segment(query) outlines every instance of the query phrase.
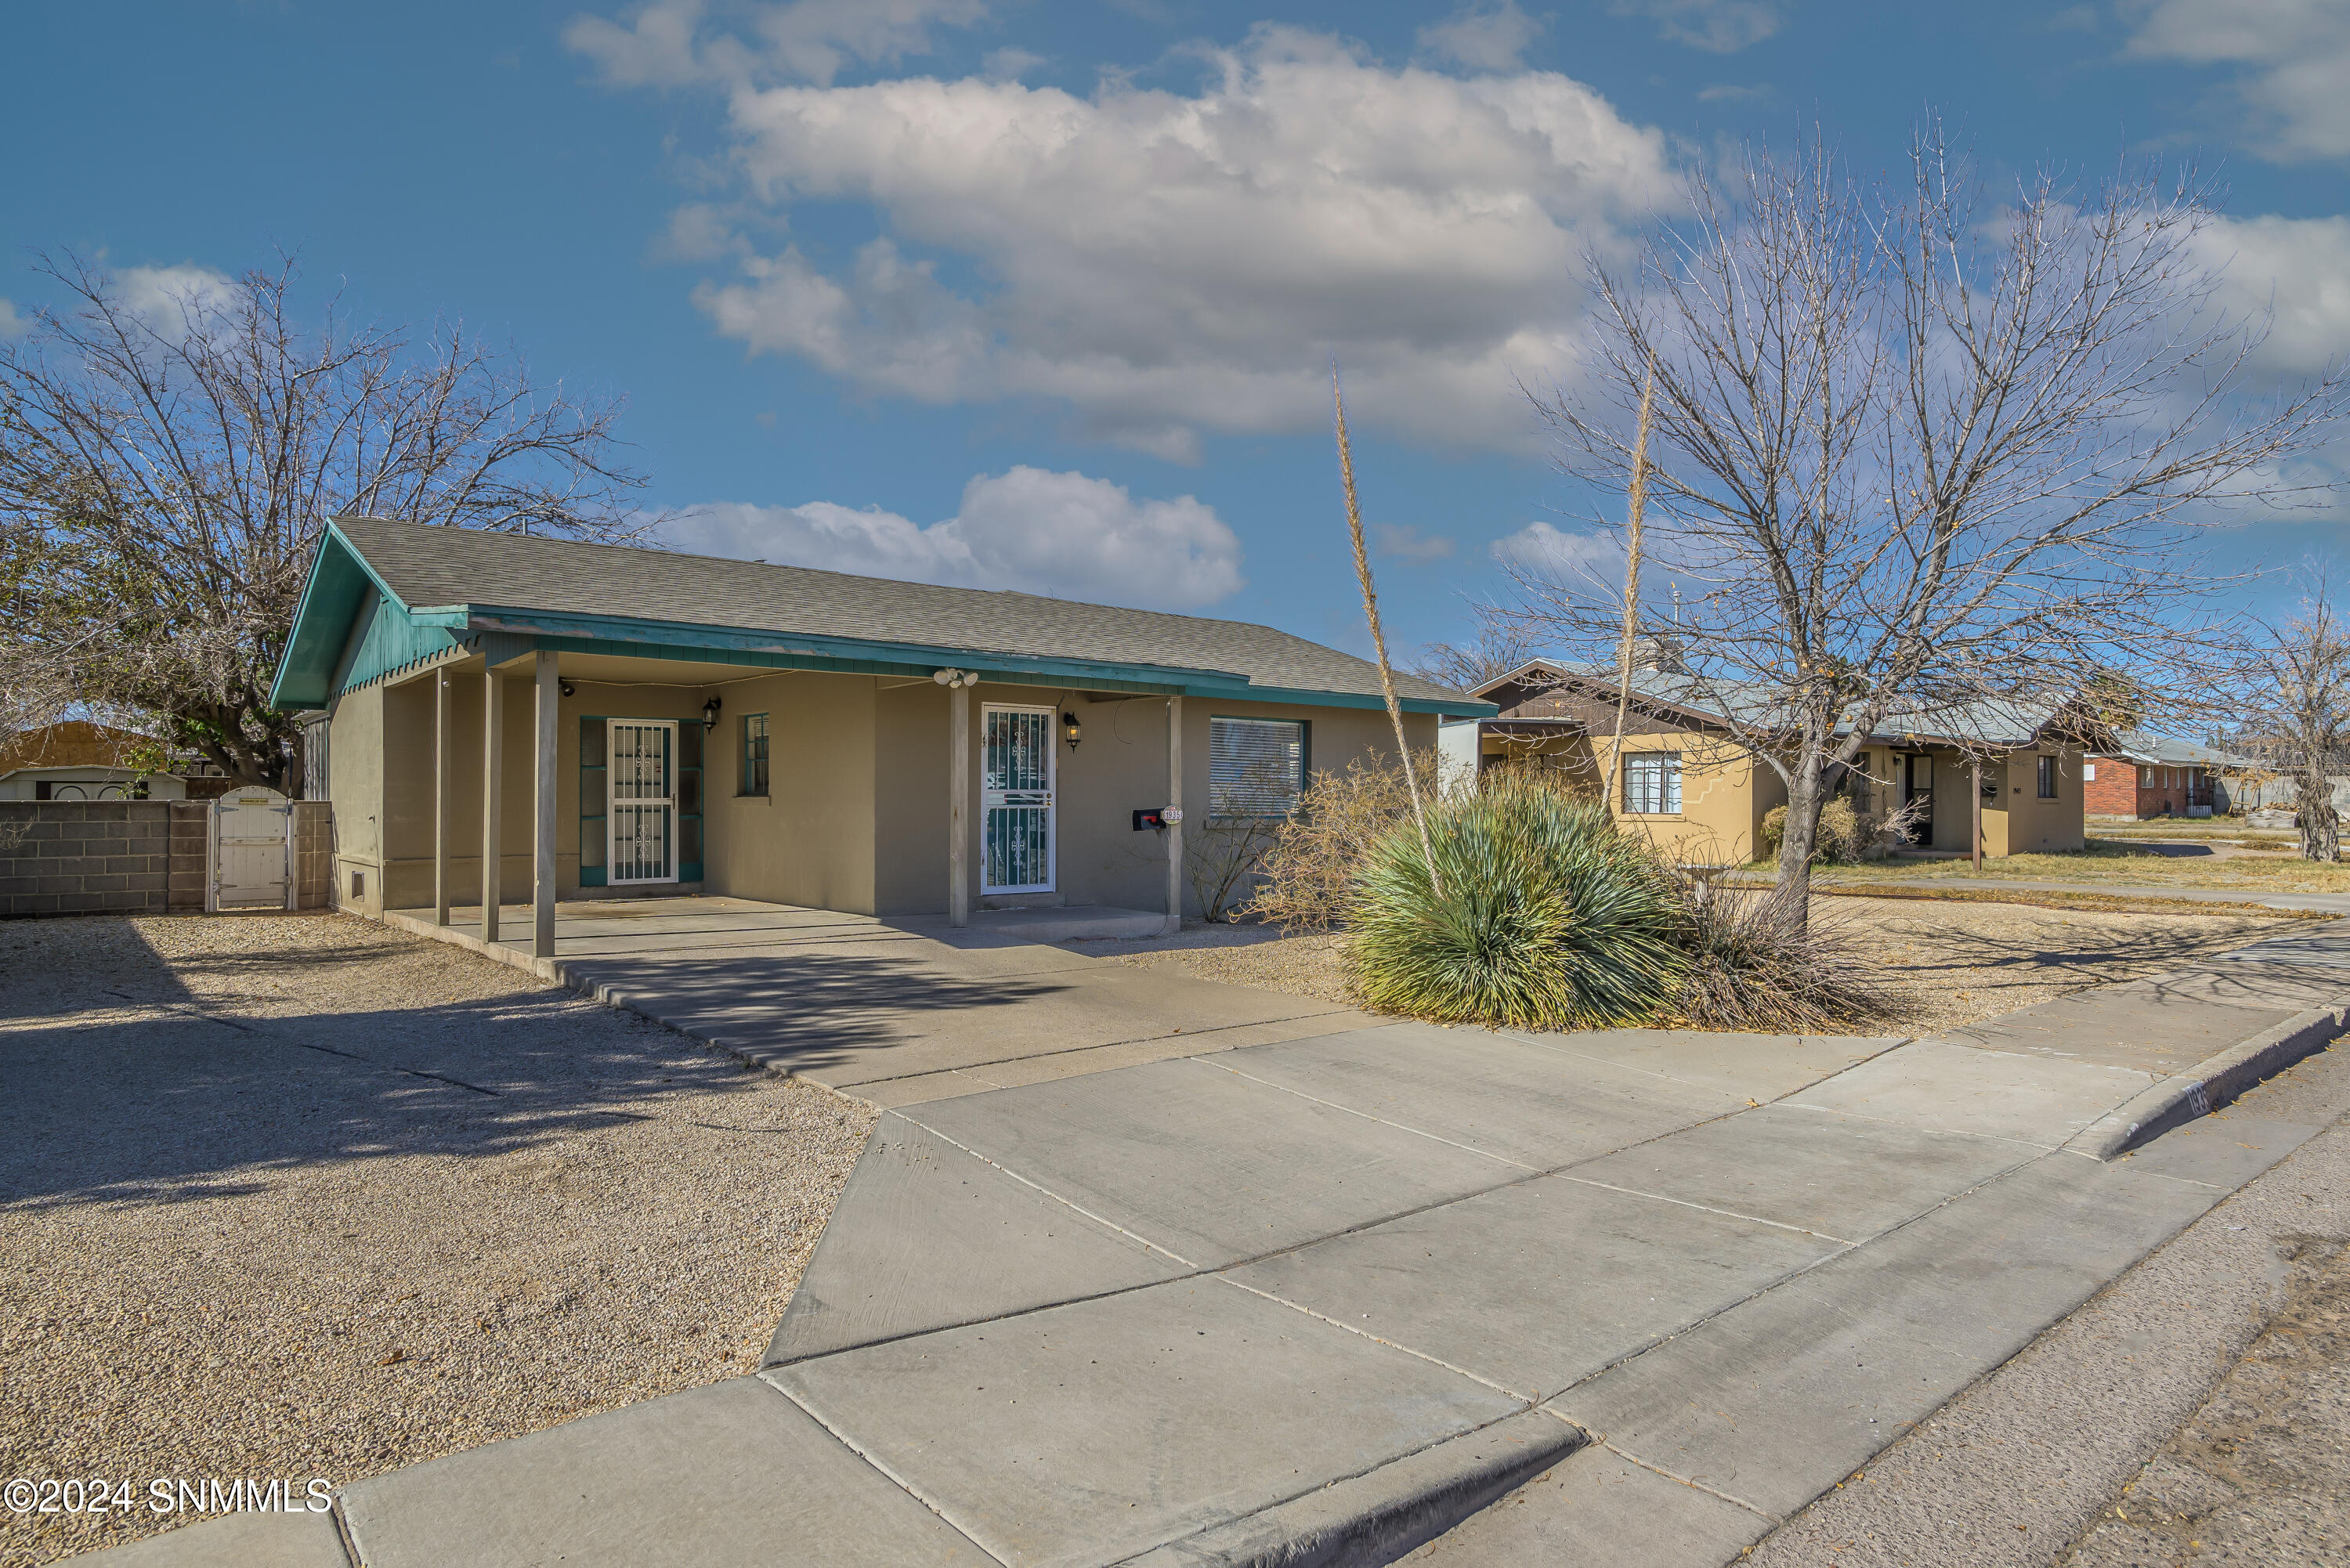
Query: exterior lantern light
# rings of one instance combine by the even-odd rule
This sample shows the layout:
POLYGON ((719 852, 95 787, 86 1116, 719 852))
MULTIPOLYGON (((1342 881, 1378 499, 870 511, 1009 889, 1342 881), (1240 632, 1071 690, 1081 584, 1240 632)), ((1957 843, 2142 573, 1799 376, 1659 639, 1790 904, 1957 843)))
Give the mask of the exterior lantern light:
POLYGON ((1064 737, 1073 752, 1081 740, 1081 726, 1077 716, 1072 711, 1065 711, 1062 716, 1064 737))
POLYGON ((705 701, 702 709, 705 732, 714 732, 722 702, 718 696, 713 695, 705 701))

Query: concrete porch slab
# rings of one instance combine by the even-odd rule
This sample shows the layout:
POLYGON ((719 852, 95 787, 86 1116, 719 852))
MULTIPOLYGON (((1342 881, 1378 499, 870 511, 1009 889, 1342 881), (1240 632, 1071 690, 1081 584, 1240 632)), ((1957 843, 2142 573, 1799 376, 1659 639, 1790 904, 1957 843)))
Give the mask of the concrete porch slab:
POLYGON ((1179 1262, 1076 1210, 920 1127, 889 1116, 880 1121, 853 1170, 765 1355, 768 1366, 1166 1280, 1187 1272, 1179 1262))
POLYGON ((838 1441, 782 1393, 754 1378, 739 1378, 623 1408, 355 1483, 343 1490, 340 1505, 351 1539, 367 1568, 507 1568, 519 1563, 563 1563, 568 1568, 714 1568, 718 1565, 780 1564, 792 1568, 900 1568, 910 1563, 994 1568, 988 1555, 838 1441))
POLYGON ((1754 1221, 1551 1177, 1540 1178, 1247 1264, 1226 1277, 1456 1366, 1530 1398, 1544 1398, 1839 1251, 1839 1243, 1754 1221))
MULTIPOLYGON (((1021 909, 973 909, 967 929, 1038 943, 1055 943, 1075 940, 1113 938, 1144 938, 1160 935, 1167 928, 1166 913, 1106 906, 1072 905, 1021 909)), ((944 920, 901 921, 909 929, 930 934, 952 929, 944 920)))
POLYGON ((859 1449, 1001 1562, 1030 1568, 1087 1568, 1114 1563, 1318 1490, 1524 1411, 1526 1405, 1466 1376, 1217 1280, 1196 1278, 991 1324, 820 1357, 762 1374, 833 1427, 854 1432, 859 1449))
POLYGON ((1222 1266, 1503 1184, 1526 1173, 1522 1167, 1239 1077, 1200 1060, 1181 1059, 946 1101, 897 1112, 972 1149, 1085 1210, 1200 1267, 1222 1266))

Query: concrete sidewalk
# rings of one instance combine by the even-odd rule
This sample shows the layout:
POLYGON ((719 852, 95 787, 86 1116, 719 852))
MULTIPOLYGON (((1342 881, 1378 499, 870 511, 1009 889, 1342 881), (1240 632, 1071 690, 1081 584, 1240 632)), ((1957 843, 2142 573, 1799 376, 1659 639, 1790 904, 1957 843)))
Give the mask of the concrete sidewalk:
MULTIPOLYGON (((1378 1023, 1285 998, 1167 977, 1149 998, 1058 950, 907 949, 893 935, 847 930, 746 953, 733 993, 657 944, 580 962, 577 977, 750 1054, 868 1086, 892 1106, 861 1158, 759 1374, 347 1486, 334 1517, 368 1568, 525 1562, 1068 1564, 1386 1562, 1468 1520, 1430 1549, 1459 1563, 1682 1563, 1725 1560, 1836 1481, 2314 1129, 2286 1129, 2252 1151, 2215 1140, 2157 1139, 2120 1164, 2081 1153, 2124 1107, 2201 1092, 2210 1062, 2262 1040, 2316 1042, 2340 1031, 2350 940, 2324 927, 2158 981, 2111 988, 1924 1042, 1636 1032, 1544 1037, 1378 1023), (876 973, 912 1016, 855 997, 857 973, 876 973), (925 1008, 919 994, 943 985, 979 999, 925 1008), (1052 1074, 991 1090, 972 1077, 1052 1074)), ((260 1523, 237 1520, 123 1549, 123 1562, 253 1562, 260 1523)), ((306 1517, 276 1536, 288 1563, 344 1563, 344 1542, 306 1517)))

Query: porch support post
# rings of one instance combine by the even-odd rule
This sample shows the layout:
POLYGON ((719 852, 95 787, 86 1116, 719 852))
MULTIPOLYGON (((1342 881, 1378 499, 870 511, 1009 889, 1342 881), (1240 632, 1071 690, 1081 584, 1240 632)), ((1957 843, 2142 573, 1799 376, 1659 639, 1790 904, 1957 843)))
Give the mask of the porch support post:
POLYGON ((450 859, 453 773, 452 757, 452 699, 451 677, 444 668, 435 673, 434 707, 434 874, 436 926, 446 927, 451 919, 450 859))
POLYGON ((535 655, 534 923, 533 957, 550 960, 555 956, 556 832, 558 676, 556 652, 541 649, 535 655))
POLYGON ((485 654, 484 675, 484 746, 482 867, 483 940, 494 944, 499 940, 499 921, 502 841, 502 732, 504 719, 503 682, 485 654))
POLYGON ((950 690, 951 737, 950 779, 949 913, 951 927, 967 927, 970 919, 970 891, 968 853, 970 810, 969 801, 971 764, 970 715, 971 702, 969 689, 959 684, 950 690))
MULTIPOLYGON (((1165 935, 1175 936, 1180 933, 1183 908, 1183 824, 1180 819, 1166 826, 1167 851, 1165 935)), ((1182 736, 1183 699, 1179 695, 1169 699, 1167 708, 1169 774, 1166 805, 1182 812, 1184 778, 1182 736)))
POLYGON ((1979 874, 1981 869, 1983 846, 1982 837, 1981 761, 1978 758, 1973 761, 1971 771, 1971 842, 1972 869, 1979 874))

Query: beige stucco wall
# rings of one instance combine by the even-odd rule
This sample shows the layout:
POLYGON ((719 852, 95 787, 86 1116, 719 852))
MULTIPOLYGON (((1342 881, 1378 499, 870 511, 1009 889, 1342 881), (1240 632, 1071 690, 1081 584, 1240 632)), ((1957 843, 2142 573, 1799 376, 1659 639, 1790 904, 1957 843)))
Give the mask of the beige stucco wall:
POLYGON ((384 741, 382 688, 375 687, 345 694, 335 702, 329 716, 328 794, 334 808, 334 899, 341 907, 377 916, 383 910, 382 840, 384 741), (361 886, 355 894, 353 874, 361 873, 361 886))
POLYGON ((876 887, 877 789, 880 786, 877 739, 878 687, 889 684, 867 676, 783 671, 682 695, 697 719, 707 694, 722 699, 721 719, 707 745, 708 827, 704 890, 744 898, 858 913, 880 913, 876 887), (743 718, 757 712, 769 715, 770 793, 764 797, 741 794, 743 718))
POLYGON ((1596 765, 1612 774, 1611 810, 1624 829, 1643 834, 1677 861, 1707 864, 1744 863, 1755 857, 1762 815, 1785 801, 1784 784, 1773 770, 1721 739, 1690 731, 1654 728, 1646 733, 1626 733, 1619 750, 1613 733, 1591 739, 1596 765), (1646 753, 1674 753, 1681 758, 1681 811, 1677 814, 1644 814, 1627 811, 1619 758, 1646 753))
MULTIPOLYGON (((2058 763, 2058 796, 2053 801, 2037 798, 2036 751, 2022 751, 1993 757, 1983 764, 1983 781, 1990 790, 1983 802, 1983 846, 1986 857, 2080 849, 2085 844, 2080 753, 2051 749, 2058 763)), ((1948 748, 1923 748, 1934 763, 1934 816, 1930 848, 1952 852, 1968 852, 1972 846, 1972 765, 1960 752, 1948 748)), ((1865 754, 1871 775, 1872 808, 1886 812, 1899 804, 1902 791, 1898 753, 1877 746, 1865 754)))

